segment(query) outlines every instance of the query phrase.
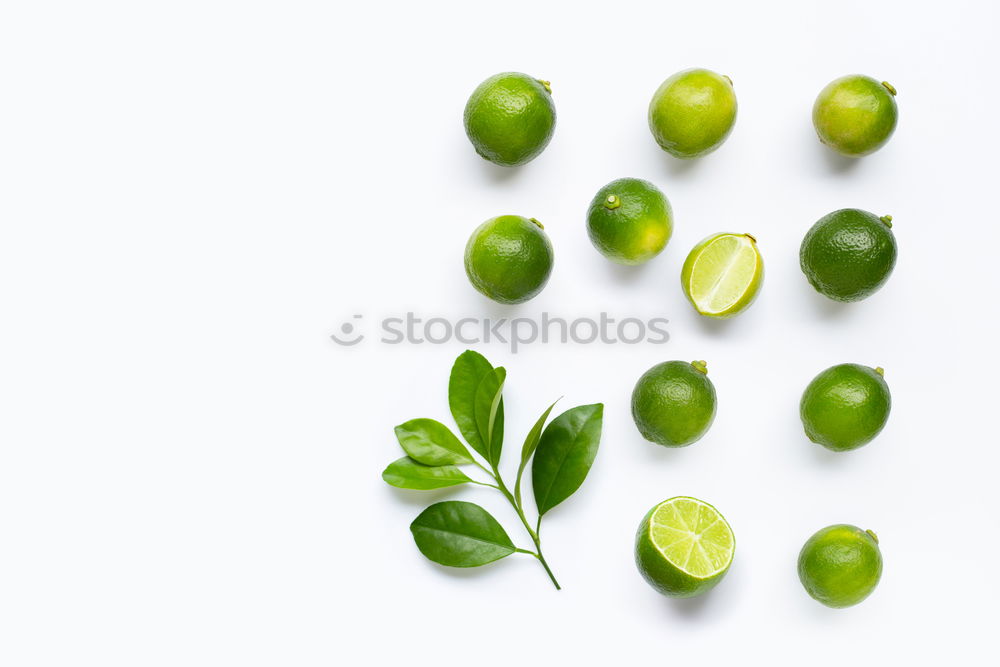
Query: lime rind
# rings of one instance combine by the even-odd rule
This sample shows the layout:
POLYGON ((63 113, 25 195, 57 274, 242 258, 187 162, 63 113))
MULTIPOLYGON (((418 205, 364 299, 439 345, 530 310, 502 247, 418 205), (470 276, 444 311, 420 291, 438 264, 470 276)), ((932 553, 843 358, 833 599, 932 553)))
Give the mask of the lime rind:
POLYGON ((679 497, 662 502, 652 513, 649 524, 649 536, 653 545, 667 561, 685 573, 697 579, 709 579, 727 570, 733 558, 735 542, 731 527, 713 506, 693 498, 679 497))
POLYGON ((751 304, 758 294, 763 275, 763 261, 754 239, 750 235, 725 233, 710 237, 697 246, 687 259, 682 273, 684 292, 699 314, 711 317, 730 317, 741 312, 751 304))

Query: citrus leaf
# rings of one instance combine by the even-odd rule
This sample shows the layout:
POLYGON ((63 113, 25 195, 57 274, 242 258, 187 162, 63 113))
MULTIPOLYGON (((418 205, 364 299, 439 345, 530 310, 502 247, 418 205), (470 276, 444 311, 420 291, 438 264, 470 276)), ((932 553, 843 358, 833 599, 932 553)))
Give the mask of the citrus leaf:
POLYGON ((534 457, 532 468, 533 489, 538 510, 540 516, 559 504, 575 492, 584 481, 597 454, 601 434, 603 411, 602 403, 572 408, 555 418, 542 433, 534 457))
POLYGON ((395 433, 400 445, 409 457, 420 463, 431 466, 472 463, 473 459, 467 449, 445 425, 432 419, 421 418, 408 421, 395 427, 395 433))
POLYGON ((522 447, 521 460, 518 470, 515 485, 515 495, 519 505, 521 501, 521 495, 520 491, 523 472, 536 449, 546 420, 559 399, 558 399, 546 409, 533 426, 526 437, 522 447))
POLYGON ((476 452, 486 457, 486 446, 480 437, 475 415, 475 400, 477 390, 483 378, 493 372, 493 366, 481 354, 468 349, 458 357, 453 365, 449 380, 449 406, 453 417, 466 441, 476 452))
POLYGON ((408 457, 402 457, 388 465, 382 474, 383 480, 388 484, 397 488, 421 490, 428 490, 448 487, 468 483, 473 481, 454 465, 430 466, 422 464, 408 457))
POLYGON ((425 557, 440 564, 453 567, 476 567, 504 558, 516 550, 509 537, 499 523, 483 508, 473 503, 458 501, 445 501, 429 506, 412 522, 410 528, 418 548, 425 557))
POLYGON ((476 392, 475 405, 475 416, 480 438, 486 447, 484 455, 494 468, 498 465, 502 448, 504 425, 504 417, 502 401, 502 392, 506 377, 506 371, 501 366, 483 378, 476 392))

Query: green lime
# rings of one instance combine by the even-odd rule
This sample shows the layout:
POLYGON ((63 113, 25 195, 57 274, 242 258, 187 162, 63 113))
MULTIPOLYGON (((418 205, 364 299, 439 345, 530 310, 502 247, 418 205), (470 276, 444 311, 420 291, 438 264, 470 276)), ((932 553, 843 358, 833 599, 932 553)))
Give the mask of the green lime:
POLYGON ((708 591, 720 582, 730 567, 735 549, 735 540, 732 530, 721 514, 708 503, 689 497, 675 497, 659 503, 648 512, 640 525, 636 535, 635 556, 639 571, 649 584, 664 595, 679 598, 693 597, 708 591))
POLYGON ((553 264, 553 249, 541 223, 536 220, 514 215, 506 215, 487 220, 474 231, 467 244, 465 251, 465 268, 470 281, 478 291, 497 302, 509 304, 522 303, 534 297, 543 289, 549 278, 553 264))
POLYGON ((507 72, 490 77, 479 85, 469 98, 464 111, 464 122, 466 133, 479 155, 496 164, 504 166, 516 166, 525 164, 539 155, 549 143, 554 131, 556 116, 549 82, 535 79, 523 73, 507 72))
POLYGON ((650 129, 659 146, 675 157, 682 158, 701 157, 717 149, 729 135, 734 125, 737 112, 737 102, 732 83, 729 78, 705 69, 689 69, 675 74, 664 81, 656 91, 649 105, 648 120, 650 129))
POLYGON ((587 220, 589 237, 594 245, 605 257, 620 264, 633 265, 644 263, 661 252, 669 241, 673 231, 671 207, 668 200, 656 186, 647 181, 634 178, 622 178, 609 183, 599 190, 589 206, 587 220))
POLYGON ((801 582, 809 595, 827 607, 842 608, 856 605, 868 597, 878 584, 882 573, 883 563, 877 537, 871 530, 865 531, 853 525, 839 524, 823 528, 807 540, 798 557, 798 574, 801 582))
POLYGON ((715 388, 707 376, 707 364, 703 361, 669 361, 654 366, 641 376, 633 391, 631 399, 632 415, 638 429, 644 438, 651 442, 670 447, 680 447, 690 445, 700 439, 707 431, 715 418, 717 403, 715 388))
POLYGON ((682 269, 681 280, 684 293, 700 315, 716 318, 727 318, 737 315, 749 307, 757 297, 763 281, 764 270, 763 261, 754 237, 749 234, 720 233, 704 239, 688 254, 682 269))
POLYGON ((880 218, 871 213, 857 209, 842 209, 828 214, 817 221, 804 237, 800 249, 800 265, 809 282, 817 291, 831 299, 844 302, 860 301, 870 296, 882 287, 889 277, 895 265, 897 256, 897 244, 892 230, 892 217, 887 215, 880 218))
POLYGON ((821 141, 843 155, 851 157, 859 157, 875 152, 887 142, 893 133, 897 124, 898 112, 895 99, 896 91, 890 84, 862 75, 848 75, 832 81, 821 91, 814 104, 812 115, 814 127, 821 141))
POLYGON ((847 451, 863 446, 875 438, 886 424, 891 408, 891 397, 882 368, 871 368, 857 364, 840 364, 828 368, 815 377, 805 389, 800 402, 800 415, 806 435, 812 441, 834 451, 847 451))

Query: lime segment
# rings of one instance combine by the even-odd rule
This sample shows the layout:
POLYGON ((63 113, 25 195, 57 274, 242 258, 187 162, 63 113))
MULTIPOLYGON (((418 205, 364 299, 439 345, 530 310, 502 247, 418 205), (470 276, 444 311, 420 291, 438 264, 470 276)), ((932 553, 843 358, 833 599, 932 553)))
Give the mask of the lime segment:
POLYGON ((685 262, 682 273, 682 282, 685 293, 697 311, 704 316, 723 318, 735 315, 747 308, 757 296, 763 277, 763 261, 754 238, 747 234, 733 234, 726 233, 715 235, 706 239, 692 250, 685 262))
POLYGON ((726 570, 730 565, 735 547, 734 537, 730 528, 719 512, 709 505, 693 498, 677 497, 661 503, 654 511, 650 519, 650 537, 653 544, 671 564, 691 576, 700 579, 708 579, 726 570))

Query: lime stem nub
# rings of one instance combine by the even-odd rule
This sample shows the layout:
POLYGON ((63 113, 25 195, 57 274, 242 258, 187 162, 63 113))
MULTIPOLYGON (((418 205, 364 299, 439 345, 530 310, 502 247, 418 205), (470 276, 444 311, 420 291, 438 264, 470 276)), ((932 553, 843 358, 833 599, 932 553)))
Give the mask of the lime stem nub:
POLYGON ((697 360, 691 362, 691 366, 697 371, 703 374, 707 374, 707 363, 703 360, 697 360))
POLYGON ((875 369, 874 367, 874 372, 878 374, 880 377, 884 377, 884 369, 881 367, 876 367, 875 369))
POLYGON ((539 227, 539 228, 544 230, 544 226, 541 222, 534 218, 529 218, 530 221, 539 227))
POLYGON ((871 536, 871 537, 875 542, 877 545, 879 542, 879 540, 876 534, 872 530, 868 529, 865 532, 871 536))
POLYGON ((605 200, 604 205, 606 209, 612 210, 616 209, 621 206, 621 201, 615 194, 609 194, 605 200))
MULTIPOLYGON (((552 92, 551 88, 551 84, 550 82, 545 80, 537 79, 537 80, 546 90, 550 95, 552 92)), ((882 85, 886 85, 888 84, 884 84, 882 85)))
POLYGON ((892 85, 885 81, 881 82, 881 84, 894 96, 898 95, 896 90, 892 85))
POLYGON ((885 215, 881 217, 880 218, 880 219, 886 226, 890 228, 892 227, 892 223, 893 217, 890 215, 885 215))

